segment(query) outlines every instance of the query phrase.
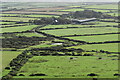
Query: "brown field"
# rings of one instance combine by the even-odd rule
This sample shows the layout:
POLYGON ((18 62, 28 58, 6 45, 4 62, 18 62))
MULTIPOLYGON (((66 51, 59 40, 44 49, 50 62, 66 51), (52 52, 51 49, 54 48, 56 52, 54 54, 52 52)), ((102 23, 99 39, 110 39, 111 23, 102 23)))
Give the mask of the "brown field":
POLYGON ((7 11, 5 12, 1 12, 3 13, 7 13, 11 14, 9 13, 20 14, 48 14, 51 15, 49 14, 58 15, 67 14, 69 12, 38 12, 26 11, 7 11))
POLYGON ((28 9, 28 11, 51 11, 60 10, 67 9, 67 7, 51 7, 49 8, 38 8, 32 9, 28 9))

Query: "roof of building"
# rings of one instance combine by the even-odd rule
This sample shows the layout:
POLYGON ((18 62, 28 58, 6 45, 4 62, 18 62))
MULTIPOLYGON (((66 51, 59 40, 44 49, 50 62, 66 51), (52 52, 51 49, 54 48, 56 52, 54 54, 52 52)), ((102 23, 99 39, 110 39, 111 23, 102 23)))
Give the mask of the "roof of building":
POLYGON ((73 21, 86 22, 84 21, 96 20, 98 18, 92 18, 88 19, 84 19, 82 20, 76 19, 70 19, 73 21))

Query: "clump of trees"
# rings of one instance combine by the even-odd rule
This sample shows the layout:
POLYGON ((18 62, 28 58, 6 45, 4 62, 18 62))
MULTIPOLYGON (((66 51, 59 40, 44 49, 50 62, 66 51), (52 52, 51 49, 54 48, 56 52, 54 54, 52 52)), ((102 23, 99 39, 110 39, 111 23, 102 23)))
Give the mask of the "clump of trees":
POLYGON ((54 39, 50 37, 33 37, 35 36, 31 37, 21 36, 16 37, 18 36, 11 38, 3 38, 2 41, 2 47, 5 48, 14 48, 18 49, 25 48, 31 46, 36 45, 41 43, 41 41, 51 41, 54 39))
POLYGON ((83 11, 70 12, 69 14, 64 14, 60 16, 63 18, 94 18, 92 17, 97 18, 110 18, 112 16, 104 14, 101 12, 96 12, 92 10, 85 10, 83 11))
POLYGON ((47 24, 57 24, 55 25, 62 24, 70 24, 71 22, 71 20, 59 17, 58 18, 52 17, 50 18, 44 17, 38 20, 29 20, 29 23, 36 24, 36 25, 47 24))

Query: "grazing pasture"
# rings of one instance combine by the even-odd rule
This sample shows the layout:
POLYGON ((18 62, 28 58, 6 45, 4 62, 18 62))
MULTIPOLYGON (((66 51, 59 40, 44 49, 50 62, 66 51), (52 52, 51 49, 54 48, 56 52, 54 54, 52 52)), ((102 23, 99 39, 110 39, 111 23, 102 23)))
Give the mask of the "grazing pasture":
POLYGON ((0 16, 9 17, 14 17, 12 16, 17 17, 15 16, 24 18, 27 17, 25 18, 29 17, 27 18, 32 17, 38 18, 37 17, 39 18, 40 17, 58 17, 60 16, 50 15, 45 15, 33 14, 0 14, 0 16))
POLYGON ((14 24, 16 22, 0 22, 0 25, 5 24, 14 24))
POLYGON ((112 34, 108 35, 102 35, 88 36, 79 36, 69 37, 65 37, 71 39, 84 41, 89 42, 99 42, 112 41, 118 41, 118 36, 120 36, 119 34, 112 34))
POLYGON ((3 31, 0 33, 11 32, 20 32, 30 30, 38 26, 39 25, 30 25, 26 26, 14 27, 2 28, 1 30, 3 31))
POLYGON ((84 11, 84 9, 79 8, 77 9, 70 9, 58 10, 59 11, 68 11, 72 12, 79 11, 84 11))
MULTIPOLYGON (((112 75, 115 73, 117 73, 118 67, 117 68, 118 64, 118 61, 116 60, 111 60, 113 59, 117 59, 117 57, 115 57, 111 58, 104 55, 105 56, 99 55, 103 58, 101 60, 97 59, 100 57, 96 56, 87 56, 89 57, 85 56, 86 57, 82 56, 52 56, 36 56, 30 59, 22 68, 19 72, 18 75, 20 74, 24 74, 26 78, 32 77, 33 78, 38 76, 30 76, 28 75, 35 74, 44 74, 47 76, 39 76, 39 78, 68 78, 66 77, 73 78, 92 78, 94 77, 86 76, 91 73, 95 73, 96 74, 100 76, 98 77, 105 78, 114 78, 112 77, 116 78, 112 75), (76 58, 74 59, 70 59, 71 57, 76 58), (111 65, 113 66, 110 66, 111 65), (106 67, 108 68, 105 68, 106 67)), ((19 77, 21 76, 17 76, 15 78, 19 77)), ((22 79, 22 76, 21 77, 22 79)))
POLYGON ((113 9, 117 10, 118 8, 118 4, 105 4, 101 5, 91 5, 84 7, 86 8, 90 8, 103 9, 113 9))
POLYGON ((22 14, 0 14, 0 16, 22 16, 22 14))
POLYGON ((39 35, 36 33, 19 33, 14 35, 19 36, 33 37, 33 36, 40 37, 44 37, 44 36, 39 34, 39 35))
POLYGON ((23 14, 46 14, 53 15, 51 14, 55 15, 59 15, 66 14, 69 12, 36 12, 32 11, 34 12, 30 11, 7 11, 2 13, 10 13, 23 14))
POLYGON ((109 15, 114 16, 118 16, 118 12, 113 12, 115 13, 106 13, 109 15))
POLYGON ((16 55, 18 55, 23 51, 0 51, 2 54, 2 69, 4 69, 7 65, 8 67, 8 65, 13 58, 14 60, 14 58, 18 56, 16 55))
POLYGON ((43 32, 54 35, 58 36, 71 35, 77 34, 78 35, 91 34, 96 34, 109 33, 118 32, 118 28, 106 27, 103 28, 102 26, 102 28, 98 27, 96 28, 78 28, 68 29, 64 29, 50 30, 45 30, 41 32, 43 32))
POLYGON ((105 12, 116 11, 114 10, 105 10, 93 9, 88 9, 91 10, 98 12, 107 13, 105 12))
POLYGON ((14 27, 18 27, 23 26, 27 25, 26 26, 30 24, 27 23, 17 24, 16 25, 14 21, 13 23, 5 25, 1 25, 1 28, 14 27))
POLYGON ((53 11, 65 9, 68 7, 50 7, 48 8, 38 8, 32 9, 28 9, 28 11, 53 11))
POLYGON ((23 16, 34 17, 58 17, 60 16, 50 15, 25 15, 23 16))
POLYGON ((11 21, 15 21, 28 22, 30 20, 34 20, 38 18, 29 18, 17 17, 2 17, 0 20, 4 20, 11 21))
POLYGON ((81 48, 89 51, 94 50, 100 51, 101 50, 112 52, 119 52, 119 48, 118 45, 120 45, 120 43, 107 43, 105 44, 91 44, 87 45, 89 44, 85 45, 82 45, 70 47, 68 48, 81 48))
POLYGON ((63 25, 48 25, 44 27, 40 28, 42 29, 49 28, 62 28, 75 27, 85 27, 87 25, 74 25, 70 24, 67 24, 63 25))
MULTIPOLYGON (((59 11, 67 11, 71 12, 80 11, 89 10, 86 8, 87 9, 79 8, 72 8, 74 9, 70 9, 58 10, 59 11)), ((92 9, 88 9, 91 10, 98 12, 104 12, 102 13, 106 12, 110 12, 110 10, 104 10, 92 9)), ((111 11, 116 11, 114 10, 113 10, 111 11)))
MULTIPOLYGON (((76 24, 71 24, 57 25, 48 25, 44 27, 40 28, 42 29, 49 28, 64 28, 77 27, 87 27, 94 26, 92 27, 105 26, 103 27, 110 26, 117 26, 118 24, 119 23, 111 22, 104 22, 97 21, 93 22, 88 22, 88 25, 76 24)), ((109 19, 108 19, 108 21, 114 21, 109 19)), ((105 19, 104 19, 102 20, 107 20, 105 19)))

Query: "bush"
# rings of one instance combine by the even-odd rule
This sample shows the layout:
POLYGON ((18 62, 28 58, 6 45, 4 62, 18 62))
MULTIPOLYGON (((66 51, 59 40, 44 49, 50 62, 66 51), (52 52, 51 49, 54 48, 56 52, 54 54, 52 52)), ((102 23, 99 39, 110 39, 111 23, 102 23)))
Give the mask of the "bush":
POLYGON ((86 76, 98 76, 98 75, 94 73, 91 73, 86 76))
POLYGON ((93 56, 93 54, 85 54, 82 56, 93 56))
POLYGON ((39 74, 31 74, 28 76, 48 76, 45 74, 41 74, 37 73, 39 74))
POLYGON ((26 76, 23 74, 19 74, 19 76, 26 76))
POLYGON ((5 67, 6 70, 10 70, 10 67, 5 67))

